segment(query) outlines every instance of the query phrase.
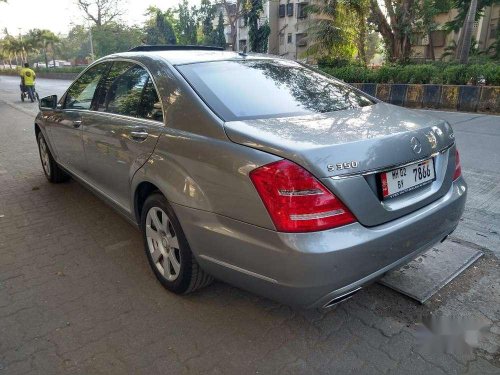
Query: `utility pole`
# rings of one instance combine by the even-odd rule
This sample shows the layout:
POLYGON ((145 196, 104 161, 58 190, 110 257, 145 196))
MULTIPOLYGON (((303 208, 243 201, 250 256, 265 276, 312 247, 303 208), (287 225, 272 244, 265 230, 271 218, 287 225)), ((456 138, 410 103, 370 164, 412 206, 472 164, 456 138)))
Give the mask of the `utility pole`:
POLYGON ((92 63, 95 59, 93 43, 92 33, 91 28, 91 27, 89 24, 89 33, 90 47, 91 61, 92 63))

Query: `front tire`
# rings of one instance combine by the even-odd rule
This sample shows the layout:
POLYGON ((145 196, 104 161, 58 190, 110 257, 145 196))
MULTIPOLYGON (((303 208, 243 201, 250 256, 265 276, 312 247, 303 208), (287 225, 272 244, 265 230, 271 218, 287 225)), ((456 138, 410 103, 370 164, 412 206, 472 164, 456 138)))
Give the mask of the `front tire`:
POLYGON ((188 294, 211 283, 213 278, 201 269, 192 253, 180 224, 172 208, 164 196, 159 193, 154 193, 145 200, 141 215, 141 226, 146 254, 150 265, 156 277, 165 288, 177 294, 188 294))
POLYGON ((57 164, 53 158, 46 142, 40 130, 37 136, 37 144, 38 142, 39 153, 44 173, 46 177, 50 182, 55 183, 59 183, 67 181, 69 179, 69 175, 57 164))

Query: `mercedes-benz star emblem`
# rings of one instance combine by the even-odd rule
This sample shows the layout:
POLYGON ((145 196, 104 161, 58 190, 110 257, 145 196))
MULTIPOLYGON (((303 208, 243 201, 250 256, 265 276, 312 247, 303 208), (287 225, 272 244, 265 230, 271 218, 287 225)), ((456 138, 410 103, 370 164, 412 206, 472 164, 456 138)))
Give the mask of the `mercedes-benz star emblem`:
POLYGON ((414 153, 416 154, 420 154, 421 150, 422 152, 422 147, 420 142, 416 137, 412 137, 410 141, 411 147, 414 153))

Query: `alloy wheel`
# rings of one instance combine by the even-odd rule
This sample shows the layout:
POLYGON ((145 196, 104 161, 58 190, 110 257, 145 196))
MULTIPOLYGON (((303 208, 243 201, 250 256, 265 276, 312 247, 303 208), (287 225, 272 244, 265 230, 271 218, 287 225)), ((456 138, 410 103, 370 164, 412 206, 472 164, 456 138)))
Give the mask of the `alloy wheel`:
POLYGON ((176 233, 169 217, 160 207, 152 207, 148 212, 146 218, 146 237, 149 251, 153 261, 158 271, 169 281, 173 281, 177 279, 180 273, 181 259, 178 237, 176 233))
POLYGON ((45 173, 49 178, 51 173, 50 158, 48 148, 45 141, 43 137, 39 137, 39 144, 40 154, 42 165, 45 173))

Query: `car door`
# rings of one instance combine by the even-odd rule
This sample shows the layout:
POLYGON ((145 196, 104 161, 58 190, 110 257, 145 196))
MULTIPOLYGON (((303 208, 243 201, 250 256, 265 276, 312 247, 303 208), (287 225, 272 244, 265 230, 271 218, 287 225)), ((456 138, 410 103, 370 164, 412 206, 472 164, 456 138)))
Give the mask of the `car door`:
POLYGON ((88 163, 88 173, 92 184, 127 212, 130 212, 130 182, 134 174, 146 161, 152 153, 163 125, 163 114, 161 104, 152 78, 145 68, 134 63, 121 61, 115 61, 100 85, 96 105, 96 111, 91 113, 92 119, 83 125, 83 141, 88 163))
POLYGON ((88 114, 92 107, 93 98, 101 78, 110 64, 101 63, 90 68, 77 79, 70 87, 65 95, 61 104, 61 108, 54 112, 54 116, 51 118, 50 131, 50 138, 52 143, 55 148, 58 162, 72 172, 82 177, 86 175, 86 160, 82 140, 82 126, 88 119, 88 114))

